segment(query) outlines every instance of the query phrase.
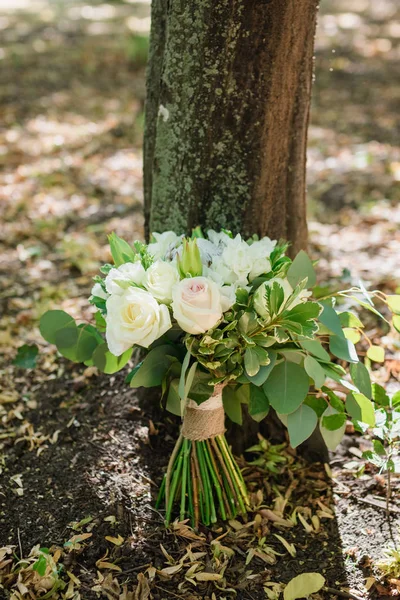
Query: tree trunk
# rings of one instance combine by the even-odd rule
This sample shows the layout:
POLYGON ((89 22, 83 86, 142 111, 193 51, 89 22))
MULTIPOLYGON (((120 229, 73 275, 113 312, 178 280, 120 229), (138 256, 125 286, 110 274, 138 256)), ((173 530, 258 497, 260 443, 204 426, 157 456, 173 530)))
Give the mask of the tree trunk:
POLYGON ((178 232, 188 232, 197 225, 217 229, 223 227, 247 235, 256 234, 291 240, 294 252, 306 246, 305 169, 307 129, 312 80, 313 48, 318 0, 153 0, 150 54, 147 83, 146 122, 144 153, 144 177, 146 232, 172 229, 178 232))

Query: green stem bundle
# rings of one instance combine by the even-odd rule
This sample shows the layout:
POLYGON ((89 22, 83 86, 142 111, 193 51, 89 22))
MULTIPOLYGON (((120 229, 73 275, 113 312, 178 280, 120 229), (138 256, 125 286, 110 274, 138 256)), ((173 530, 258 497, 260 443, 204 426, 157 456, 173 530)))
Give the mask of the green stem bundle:
POLYGON ((226 441, 225 435, 218 435, 210 439, 192 441, 180 435, 176 444, 160 489, 156 504, 158 509, 164 499, 166 511, 165 519, 166 527, 170 524, 175 503, 179 505, 178 515, 181 521, 188 517, 193 527, 197 529, 200 522, 207 526, 216 522, 219 516, 224 520, 233 518, 238 514, 245 514, 250 507, 246 486, 239 468, 226 441))

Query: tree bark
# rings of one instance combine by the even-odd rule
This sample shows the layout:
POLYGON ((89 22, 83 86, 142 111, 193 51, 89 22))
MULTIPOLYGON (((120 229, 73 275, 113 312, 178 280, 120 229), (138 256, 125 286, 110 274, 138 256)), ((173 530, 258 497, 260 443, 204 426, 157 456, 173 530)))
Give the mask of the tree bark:
POLYGON ((153 0, 149 64, 148 68, 144 157, 144 183, 146 232, 172 230, 189 233, 196 225, 217 229, 223 227, 246 236, 254 233, 291 240, 294 252, 306 246, 307 236, 305 194, 305 170, 307 129, 311 92, 314 38, 318 0, 153 0))

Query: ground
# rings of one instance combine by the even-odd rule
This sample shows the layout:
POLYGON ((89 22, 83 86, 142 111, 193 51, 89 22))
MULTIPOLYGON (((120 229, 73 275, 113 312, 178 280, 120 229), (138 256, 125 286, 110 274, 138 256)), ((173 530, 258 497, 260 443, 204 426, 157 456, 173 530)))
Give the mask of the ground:
MULTIPOLYGON (((154 500, 179 424, 161 412, 157 398, 135 393, 124 384, 125 372, 108 378, 60 359, 38 334, 38 318, 46 308, 60 307, 77 317, 91 318, 87 297, 99 263, 108 261, 106 234, 114 230, 128 239, 142 237, 141 144, 149 5, 145 3, 95 3, 9 0, 1 3, 0 140, 1 253, 0 338, 3 359, 0 374, 0 558, 0 597, 19 599, 26 589, 40 598, 55 585, 49 597, 83 598, 181 598, 266 598, 299 573, 316 570, 326 576, 326 589, 314 598, 388 598, 399 594, 400 583, 385 579, 376 564, 400 524, 399 478, 394 476, 389 516, 385 509, 386 478, 360 456, 371 442, 350 430, 328 465, 310 464, 285 445, 276 472, 249 464, 255 455, 247 454, 242 462, 256 508, 245 523, 239 521, 195 534, 181 524, 165 531, 161 512, 154 510, 154 500), (15 574, 17 557, 26 559, 34 546, 49 548, 46 574, 51 573, 52 557, 62 568, 56 577, 41 578, 26 564, 17 581, 15 574), (25 371, 10 364, 19 345, 34 342, 40 345, 38 369, 25 371), (197 559, 207 572, 221 574, 219 581, 199 581, 187 571, 197 559), (63 581, 68 587, 55 589, 63 581)), ((393 69, 399 53, 400 16, 394 2, 365 0, 322 2, 316 46, 316 72, 308 160, 311 255, 319 261, 320 285, 347 284, 361 276, 369 286, 393 293, 398 285, 400 270, 399 204, 400 156, 396 103, 399 99, 399 73, 393 69)), ((385 346, 385 364, 373 364, 373 378, 392 391, 400 388, 399 338, 370 318, 366 327, 374 342, 385 346)), ((265 456, 277 456, 268 444, 265 456)), ((34 549, 30 564, 39 562, 34 549)))

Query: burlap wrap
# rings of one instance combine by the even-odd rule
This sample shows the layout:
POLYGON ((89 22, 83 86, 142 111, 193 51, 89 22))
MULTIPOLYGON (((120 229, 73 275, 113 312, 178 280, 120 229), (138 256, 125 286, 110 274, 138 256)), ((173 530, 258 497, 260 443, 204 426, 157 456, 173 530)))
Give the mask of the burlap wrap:
POLYGON ((212 396, 206 401, 198 406, 194 401, 190 400, 186 407, 181 433, 184 437, 193 441, 198 441, 208 439, 225 433, 225 417, 222 399, 222 391, 224 385, 220 384, 215 386, 212 396))

